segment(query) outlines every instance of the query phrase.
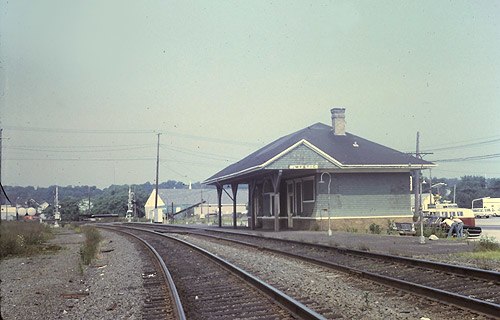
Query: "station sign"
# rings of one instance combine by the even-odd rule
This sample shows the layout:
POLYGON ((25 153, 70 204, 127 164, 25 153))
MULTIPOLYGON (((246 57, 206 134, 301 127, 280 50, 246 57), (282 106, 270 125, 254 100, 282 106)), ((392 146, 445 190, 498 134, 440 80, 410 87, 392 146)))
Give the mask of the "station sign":
POLYGON ((293 170, 302 169, 317 169, 320 167, 316 164, 305 164, 301 165, 289 165, 288 168, 293 170))

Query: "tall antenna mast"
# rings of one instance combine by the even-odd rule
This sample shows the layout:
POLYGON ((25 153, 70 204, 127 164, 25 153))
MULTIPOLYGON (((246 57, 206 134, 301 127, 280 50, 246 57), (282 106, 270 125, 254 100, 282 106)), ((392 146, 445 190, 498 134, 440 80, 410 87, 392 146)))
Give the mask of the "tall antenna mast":
POLYGON ((129 185, 128 198, 128 209, 126 215, 127 221, 130 222, 131 222, 132 215, 133 211, 132 209, 133 203, 133 193, 130 186, 129 185))
POLYGON ((58 186, 56 186, 55 195, 54 205, 55 209, 54 214, 54 219, 55 221, 54 226, 56 227, 60 226, 58 224, 58 222, 60 219, 59 207, 58 190, 58 186))

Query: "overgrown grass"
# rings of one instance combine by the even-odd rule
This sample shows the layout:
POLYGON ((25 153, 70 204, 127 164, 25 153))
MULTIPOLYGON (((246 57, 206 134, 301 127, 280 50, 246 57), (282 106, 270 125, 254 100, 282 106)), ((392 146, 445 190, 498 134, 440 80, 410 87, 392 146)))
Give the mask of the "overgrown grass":
POLYGON ((483 236, 476 242, 476 246, 473 252, 469 252, 459 253, 458 256, 467 261, 474 263, 477 267, 485 269, 498 270, 498 265, 500 265, 500 245, 498 241, 493 237, 483 236))
POLYGON ((70 229, 74 230, 77 233, 82 233, 82 231, 80 225, 72 223, 67 225, 70 229))
POLYGON ((500 255, 500 245, 496 240, 494 237, 482 236, 479 240, 476 247, 475 251, 478 252, 498 252, 500 255))
POLYGON ((35 222, 15 221, 3 221, 0 226, 0 260, 9 256, 28 256, 50 251, 56 251, 60 249, 60 247, 56 245, 50 245, 45 242, 54 237, 53 230, 46 225, 35 222))
POLYGON ((81 228, 86 237, 84 244, 80 250, 80 253, 82 261, 85 265, 89 265, 97 256, 98 251, 100 242, 102 238, 99 232, 96 227, 90 226, 86 226, 81 228))

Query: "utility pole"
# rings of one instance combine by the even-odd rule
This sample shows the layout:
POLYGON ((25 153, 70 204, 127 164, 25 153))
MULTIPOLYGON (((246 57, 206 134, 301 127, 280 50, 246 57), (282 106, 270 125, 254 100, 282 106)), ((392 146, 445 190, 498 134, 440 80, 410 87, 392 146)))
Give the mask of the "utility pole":
POLYGON ((1 222, 1 210, 2 202, 4 202, 5 206, 5 220, 7 220, 8 214, 7 212, 8 210, 7 206, 8 198, 3 187, 2 180, 2 143, 3 139, 2 135, 3 131, 3 128, 0 128, 0 184, 1 188, 0 193, 0 224, 1 222))
POLYGON ((89 184, 88 189, 88 213, 90 217, 91 205, 91 189, 89 184))
POLYGON ((156 175, 155 194, 155 213, 153 214, 157 215, 158 213, 158 208, 157 210, 158 204, 158 197, 159 171, 159 154, 160 138, 160 134, 162 133, 158 133, 157 136, 157 154, 156 171, 156 175))
POLYGON ((0 128, 0 182, 2 182, 1 176, 2 170, 2 142, 3 138, 2 140, 2 134, 3 130, 4 129, 0 128))
MULTIPOLYGON (((0 185, 2 182, 1 176, 2 168, 2 134, 3 130, 4 129, 0 128, 0 185)), ((0 190, 0 224, 1 222, 1 210, 3 195, 3 190, 4 189, 0 190)), ((5 208, 6 214, 6 221, 7 219, 7 207, 5 208)), ((5 205, 7 202, 8 201, 5 201, 5 205)))
POLYGON ((136 192, 136 188, 134 184, 133 193, 133 202, 132 200, 133 206, 133 217, 134 221, 137 221, 137 217, 136 204, 136 198, 135 194, 136 192))
MULTIPOLYGON (((423 214, 421 206, 421 170, 416 170, 415 173, 415 214, 417 214, 418 213, 420 221, 420 238, 419 240, 420 244, 425 244, 425 238, 423 234, 423 214)), ((419 147, 419 132, 417 132, 416 139, 416 157, 417 159, 421 159, 421 157, 419 147)))
POLYGON ((127 221, 130 222, 131 222, 133 212, 132 207, 133 209, 133 196, 134 196, 130 186, 129 185, 128 200, 128 209, 126 215, 127 221))

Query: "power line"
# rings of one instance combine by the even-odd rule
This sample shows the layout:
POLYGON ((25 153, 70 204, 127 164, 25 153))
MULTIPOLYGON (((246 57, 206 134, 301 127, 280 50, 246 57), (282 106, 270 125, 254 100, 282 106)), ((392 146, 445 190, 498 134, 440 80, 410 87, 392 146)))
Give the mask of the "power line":
POLYGON ((156 159, 154 158, 50 158, 46 157, 48 158, 13 158, 3 159, 6 161, 150 161, 156 159))
POLYGON ((471 175, 485 175, 483 174, 492 175, 500 175, 500 172, 496 172, 476 171, 468 171, 464 172, 464 170, 448 170, 439 168, 435 168, 434 170, 433 168, 433 173, 438 172, 442 172, 457 173, 462 174, 467 173, 471 175))
POLYGON ((14 131, 34 132, 57 133, 87 134, 152 134, 157 132, 154 130, 121 130, 99 129, 76 129, 54 128, 32 127, 10 126, 5 126, 4 128, 14 131))
POLYGON ((133 150, 150 148, 152 146, 136 146, 134 147, 120 147, 112 148, 112 147, 107 149, 103 148, 101 148, 94 150, 77 150, 79 149, 71 150, 53 150, 41 148, 37 148, 17 147, 5 147, 5 149, 17 150, 21 151, 40 152, 44 152, 67 153, 81 153, 92 152, 115 151, 128 151, 133 150))
POLYGON ((444 159, 436 160, 432 160, 432 162, 459 162, 470 161, 483 160, 492 159, 500 157, 500 153, 496 153, 498 154, 494 154, 475 156, 466 157, 456 158, 444 159))
POLYGON ((211 153, 203 151, 197 150, 199 151, 193 151, 185 148, 169 146, 161 145, 159 146, 163 149, 170 150, 188 155, 201 156, 201 157, 216 160, 222 160, 227 162, 232 161, 227 158, 230 158, 235 161, 239 160, 236 158, 229 157, 225 156, 221 156, 220 154, 211 153))
MULTIPOLYGON (((500 136, 498 135, 492 135, 494 136, 489 136, 476 138, 457 141, 453 142, 456 143, 470 143, 484 140, 488 140, 500 138, 500 136)), ((436 148, 449 145, 451 143, 442 143, 430 147, 435 148, 436 148)))
MULTIPOLYGON (((31 146, 33 145, 15 146, 18 148, 35 148, 54 149, 65 149, 86 148, 103 148, 124 147, 138 147, 142 146, 146 147, 157 146, 154 144, 140 144, 126 145, 122 144, 118 145, 112 144, 114 145, 79 145, 63 146, 59 146, 49 145, 51 146, 43 145, 39 145, 31 146)), ((9 148, 13 148, 15 147, 11 147, 9 148)))
POLYGON ((500 142, 500 138, 495 139, 489 140, 484 141, 466 144, 454 146, 442 147, 440 148, 426 149, 426 151, 440 151, 449 150, 458 149, 483 145, 498 142, 500 142))
POLYGON ((159 134, 157 133, 200 141, 212 142, 224 144, 228 144, 238 146, 261 146, 260 143, 227 139, 217 138, 198 135, 189 134, 160 130, 117 130, 103 129, 105 130, 97 129, 76 129, 54 128, 32 127, 10 126, 5 126, 6 129, 17 131, 34 132, 57 133, 84 134, 159 134))

